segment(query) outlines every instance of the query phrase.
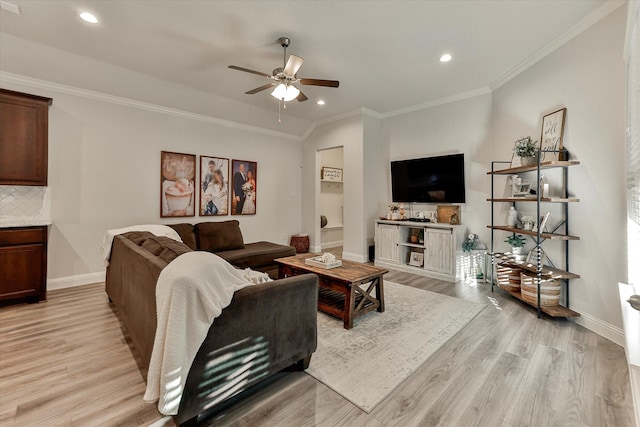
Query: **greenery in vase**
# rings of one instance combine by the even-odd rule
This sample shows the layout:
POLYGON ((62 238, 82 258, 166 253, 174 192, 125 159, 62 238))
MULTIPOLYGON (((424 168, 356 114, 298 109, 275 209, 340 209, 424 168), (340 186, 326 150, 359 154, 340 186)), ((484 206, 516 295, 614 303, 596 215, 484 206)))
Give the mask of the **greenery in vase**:
POLYGON ((537 156, 538 148, 538 141, 532 141, 530 137, 520 139, 515 142, 514 151, 516 156, 529 158, 537 156))
POLYGON ((504 241, 513 247, 523 247, 525 244, 525 239, 523 236, 519 235, 511 235, 504 241))
POLYGON ((470 252, 477 246, 478 242, 478 236, 472 233, 468 234, 467 239, 463 242, 462 247, 463 251, 466 252, 470 252))

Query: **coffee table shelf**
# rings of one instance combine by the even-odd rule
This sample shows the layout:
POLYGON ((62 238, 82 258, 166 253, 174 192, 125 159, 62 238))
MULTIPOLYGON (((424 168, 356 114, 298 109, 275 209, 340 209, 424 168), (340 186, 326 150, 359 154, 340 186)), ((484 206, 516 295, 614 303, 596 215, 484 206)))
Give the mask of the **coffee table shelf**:
POLYGON ((279 278, 311 273, 318 275, 319 279, 318 310, 339 318, 343 320, 345 329, 352 329, 354 319, 372 310, 376 310, 380 313, 384 312, 384 297, 383 276, 388 270, 370 265, 344 260, 342 266, 331 269, 319 268, 305 263, 306 258, 317 256, 316 254, 300 254, 295 256, 280 258, 275 260, 279 265, 279 278))

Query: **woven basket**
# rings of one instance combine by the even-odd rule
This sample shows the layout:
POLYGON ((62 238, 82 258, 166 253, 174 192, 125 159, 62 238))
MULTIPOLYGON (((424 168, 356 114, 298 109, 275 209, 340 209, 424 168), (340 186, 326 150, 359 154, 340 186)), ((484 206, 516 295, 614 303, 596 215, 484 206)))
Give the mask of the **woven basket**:
POLYGON ((519 292, 521 287, 521 274, 522 270, 521 268, 509 266, 498 264, 496 267, 496 275, 498 286, 503 289, 508 291, 515 292, 519 292))
POLYGON ((305 253, 309 252, 310 241, 308 235, 301 235, 298 234, 291 236, 290 242, 290 246, 292 246, 296 249, 296 253, 305 253))
MULTIPOLYGON (((554 280, 541 280, 540 285, 540 306, 558 306, 559 304, 561 289, 561 282, 554 280)), ((521 275, 521 295, 522 299, 532 304, 537 305, 538 301, 537 290, 537 276, 523 272, 521 275)))

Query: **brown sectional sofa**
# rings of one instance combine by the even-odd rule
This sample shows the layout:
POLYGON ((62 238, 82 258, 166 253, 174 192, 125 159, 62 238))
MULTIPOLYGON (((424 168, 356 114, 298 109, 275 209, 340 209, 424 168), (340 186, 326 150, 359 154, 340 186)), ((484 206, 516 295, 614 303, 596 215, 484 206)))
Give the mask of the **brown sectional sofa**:
MULTIPOLYGON (((314 275, 302 275, 245 288, 235 293, 230 304, 214 322, 197 354, 188 374, 176 421, 181 425, 193 425, 203 413, 218 412, 232 402, 260 387, 263 381, 285 368, 294 365, 302 369, 306 367, 317 345, 317 310, 318 278, 314 275), (229 386, 228 373, 247 371, 247 384, 237 391, 241 394, 226 397, 223 392, 229 386), (226 373, 212 382, 209 362, 215 358, 238 354, 226 366, 226 373), (249 369, 243 364, 241 355, 250 351, 259 351, 264 362, 249 369)), ((116 307, 134 345, 141 357, 145 376, 149 365, 156 328, 156 310, 155 287, 159 274, 166 265, 181 254, 192 250, 193 241, 184 244, 165 237, 158 237, 146 232, 129 232, 115 237, 106 276, 106 292, 116 307)), ((260 253, 272 245, 254 244, 245 245, 245 249, 232 249, 221 252, 244 266, 252 263, 252 253, 260 253)), ((180 224, 177 229, 182 236, 209 242, 208 226, 201 226, 191 235, 188 227, 180 224)), ((256 256, 255 263, 270 268, 273 258, 256 256)))
POLYGON ((278 266, 273 260, 283 257, 292 256, 296 254, 295 248, 264 241, 252 243, 245 243, 237 220, 217 222, 204 222, 193 225, 188 223, 168 225, 178 233, 185 244, 194 250, 201 250, 214 253, 238 268, 249 268, 266 273, 275 280, 278 276, 278 266))

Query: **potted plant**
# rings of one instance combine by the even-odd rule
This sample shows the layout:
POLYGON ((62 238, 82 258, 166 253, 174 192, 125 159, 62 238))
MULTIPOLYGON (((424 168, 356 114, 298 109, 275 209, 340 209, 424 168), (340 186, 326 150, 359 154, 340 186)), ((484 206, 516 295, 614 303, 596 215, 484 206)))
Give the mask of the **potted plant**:
POLYGON ((519 139, 515 143, 514 148, 514 152, 516 156, 520 157, 521 163, 522 166, 535 164, 537 162, 538 146, 538 141, 532 141, 531 137, 527 137, 519 139))
POLYGON ((520 255, 523 247, 525 243, 525 239, 522 235, 518 235, 514 234, 510 236, 503 242, 505 242, 512 246, 512 253, 515 255, 520 255))

